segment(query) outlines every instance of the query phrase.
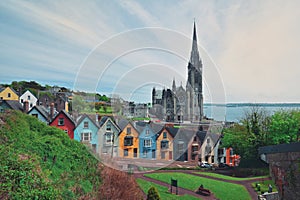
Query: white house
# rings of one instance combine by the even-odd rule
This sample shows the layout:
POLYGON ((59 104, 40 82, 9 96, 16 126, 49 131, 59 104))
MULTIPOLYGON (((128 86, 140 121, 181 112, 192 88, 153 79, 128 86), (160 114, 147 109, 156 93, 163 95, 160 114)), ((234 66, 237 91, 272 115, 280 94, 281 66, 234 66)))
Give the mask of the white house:
POLYGON ((29 109, 30 110, 37 104, 37 100, 38 100, 28 89, 26 92, 21 95, 19 99, 20 103, 24 106, 23 102, 24 103, 26 101, 28 101, 29 109))

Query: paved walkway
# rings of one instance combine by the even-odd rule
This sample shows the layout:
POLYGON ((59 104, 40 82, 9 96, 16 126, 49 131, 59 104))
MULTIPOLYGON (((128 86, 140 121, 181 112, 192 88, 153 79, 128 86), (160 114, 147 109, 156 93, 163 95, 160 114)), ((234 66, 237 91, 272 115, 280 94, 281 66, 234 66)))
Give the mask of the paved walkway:
MULTIPOLYGON (((198 176, 216 180, 233 183, 237 184, 242 185, 246 188, 252 199, 257 199, 257 194, 253 188, 252 189, 251 183, 253 182, 265 180, 270 180, 270 178, 260 178, 242 181, 226 180, 209 176, 207 176, 203 174, 197 174, 193 172, 198 172, 200 171, 188 170, 164 170, 162 171, 155 171, 155 173, 156 173, 177 172, 189 174, 191 174, 195 176, 198 176)), ((213 192, 210 196, 206 196, 197 194, 193 191, 178 187, 178 194, 181 195, 187 194, 190 195, 200 198, 204 200, 214 200, 218 199, 213 195, 213 192)), ((134 174, 136 178, 140 178, 145 180, 151 182, 170 188, 170 184, 165 183, 148 177, 145 177, 144 174, 149 173, 153 173, 151 172, 146 172, 144 173, 136 173, 134 174)))
MULTIPOLYGON (((210 196, 199 195, 193 191, 189 190, 179 187, 178 188, 178 195, 185 195, 185 194, 200 198, 204 200, 216 200, 216 199, 212 193, 210 196)), ((137 178, 140 178, 149 182, 152 182, 159 185, 169 188, 169 192, 170 190, 170 184, 163 182, 162 182, 158 180, 147 177, 146 177, 142 174, 135 174, 136 179, 137 178)), ((173 187, 173 188, 173 192, 175 195, 176 191, 175 187, 173 187)))

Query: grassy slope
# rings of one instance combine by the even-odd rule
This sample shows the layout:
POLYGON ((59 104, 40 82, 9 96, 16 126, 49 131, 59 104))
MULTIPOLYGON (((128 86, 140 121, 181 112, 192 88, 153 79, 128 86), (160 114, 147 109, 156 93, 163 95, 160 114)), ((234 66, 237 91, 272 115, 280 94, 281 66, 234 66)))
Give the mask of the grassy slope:
POLYGON ((0 162, 1 166, 0 187, 0 196, 14 198, 39 198, 72 199, 76 199, 80 197, 87 197, 91 198, 96 195, 96 191, 101 183, 98 167, 98 162, 83 145, 76 141, 70 140, 64 132, 56 128, 48 126, 35 118, 19 112, 12 112, 8 114, 1 114, 0 117, 4 120, 6 124, 0 128, 0 162), (33 194, 21 192, 29 190, 24 187, 24 182, 33 185, 31 190, 37 189, 33 194), (32 174, 30 180, 24 179, 25 174, 32 174), (20 168, 14 168, 15 164, 20 168))
POLYGON ((266 178, 269 176, 259 176, 247 178, 242 178, 229 176, 215 173, 209 172, 195 172, 196 174, 200 174, 212 177, 219 178, 226 180, 240 181, 251 180, 259 178, 266 178))
POLYGON ((182 173, 154 173, 150 174, 146 174, 145 176, 159 180, 168 183, 170 182, 171 177, 178 180, 178 186, 187 189, 194 191, 195 190, 202 184, 203 184, 204 188, 206 188, 213 192, 216 197, 223 200, 230 200, 241 199, 246 200, 251 198, 249 194, 246 189, 242 186, 237 184, 230 183, 219 181, 214 180, 200 177, 182 173))
POLYGON ((157 189, 161 199, 166 200, 170 199, 175 200, 179 199, 182 200, 187 200, 200 199, 193 196, 188 195, 178 196, 174 194, 171 194, 168 190, 168 188, 154 183, 148 182, 142 179, 137 179, 137 182, 144 192, 147 194, 150 187, 153 186, 157 189))

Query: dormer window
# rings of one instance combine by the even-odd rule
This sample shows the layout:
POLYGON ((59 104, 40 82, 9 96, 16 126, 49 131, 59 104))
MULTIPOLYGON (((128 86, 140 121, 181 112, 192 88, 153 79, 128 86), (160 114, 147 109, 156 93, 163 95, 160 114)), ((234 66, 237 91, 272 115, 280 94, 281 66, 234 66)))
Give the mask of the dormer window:
POLYGON ((11 93, 8 93, 7 96, 9 99, 11 97, 11 93))
POLYGON ((30 100, 30 96, 29 94, 27 99, 30 100))
POLYGON ((149 134, 149 130, 146 130, 146 136, 150 135, 149 134))

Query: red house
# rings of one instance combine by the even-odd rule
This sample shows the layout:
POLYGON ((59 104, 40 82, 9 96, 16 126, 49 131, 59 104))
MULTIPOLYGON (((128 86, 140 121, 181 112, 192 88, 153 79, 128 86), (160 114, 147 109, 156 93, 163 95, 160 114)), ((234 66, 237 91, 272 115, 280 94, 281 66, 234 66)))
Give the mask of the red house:
POLYGON ((74 135, 75 123, 71 116, 64 110, 61 110, 50 123, 49 125, 52 126, 54 126, 66 132, 71 139, 74 139, 74 135))

